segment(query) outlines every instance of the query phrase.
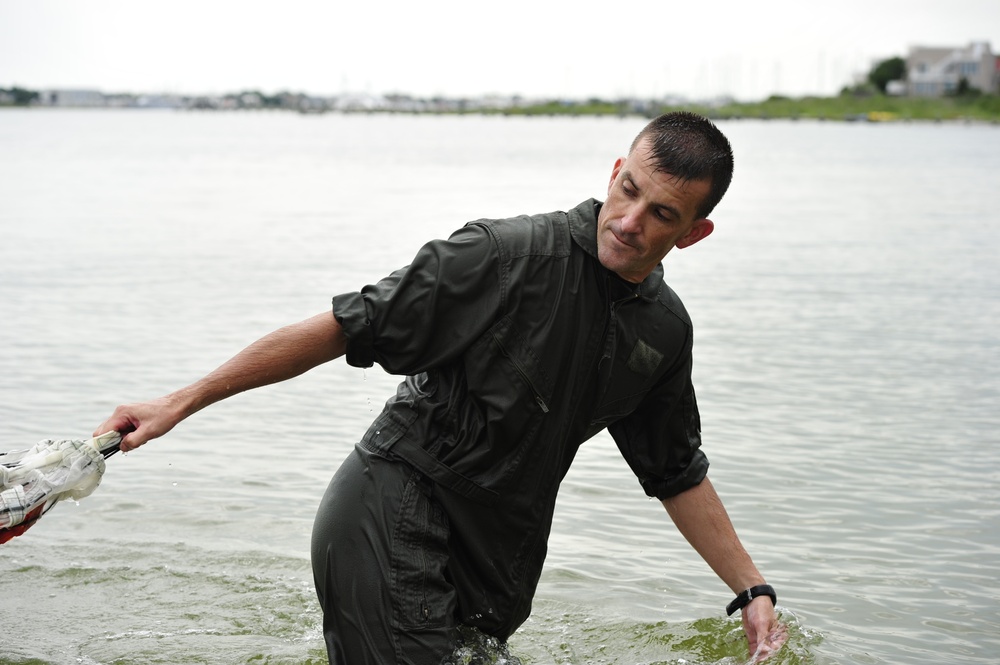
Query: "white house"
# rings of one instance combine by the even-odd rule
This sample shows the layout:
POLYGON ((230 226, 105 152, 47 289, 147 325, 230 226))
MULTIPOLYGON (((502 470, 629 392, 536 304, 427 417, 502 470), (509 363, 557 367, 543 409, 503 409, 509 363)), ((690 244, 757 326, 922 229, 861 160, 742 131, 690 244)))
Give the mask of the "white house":
POLYGON ((907 91, 910 96, 939 97, 956 92, 962 79, 966 80, 969 87, 993 94, 1000 92, 1000 58, 992 53, 989 42, 972 42, 965 48, 941 47, 911 47, 906 63, 907 69, 907 91))

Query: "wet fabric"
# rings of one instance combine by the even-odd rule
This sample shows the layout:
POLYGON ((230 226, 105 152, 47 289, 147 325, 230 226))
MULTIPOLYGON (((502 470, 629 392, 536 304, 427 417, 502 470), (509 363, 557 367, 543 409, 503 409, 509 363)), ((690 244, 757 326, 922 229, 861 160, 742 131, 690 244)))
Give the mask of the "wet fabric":
POLYGON ((457 647, 459 637, 455 615, 456 593, 446 578, 449 525, 443 511, 432 495, 433 485, 406 463, 358 448, 350 454, 332 480, 316 516, 312 544, 312 561, 316 588, 324 614, 324 634, 332 665, 437 665, 457 647))
POLYGON ((117 451, 120 437, 115 431, 87 440, 64 440, 44 439, 28 449, 0 454, 0 544, 22 534, 59 501, 67 498, 77 500, 90 495, 98 486, 105 470, 105 458, 117 451))
POLYGON ((597 201, 590 200, 569 211, 503 220, 480 220, 422 248, 411 265, 364 289, 333 298, 333 311, 348 336, 347 362, 362 367, 378 362, 385 370, 406 376, 360 443, 369 452, 400 457, 429 481, 450 525, 447 577, 455 589, 457 621, 504 640, 527 618, 544 559, 557 490, 581 443, 607 427, 647 495, 663 499, 686 490, 703 480, 709 463, 700 449, 700 424, 691 375, 692 325, 679 299, 663 281, 659 266, 641 285, 629 284, 601 266, 596 255, 597 201))

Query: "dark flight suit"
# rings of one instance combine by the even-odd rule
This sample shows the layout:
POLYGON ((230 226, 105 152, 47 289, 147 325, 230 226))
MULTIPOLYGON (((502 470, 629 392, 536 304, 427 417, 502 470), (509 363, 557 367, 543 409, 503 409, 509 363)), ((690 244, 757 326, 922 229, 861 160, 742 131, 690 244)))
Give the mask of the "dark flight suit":
POLYGON ((528 616, 544 558, 558 488, 580 444, 607 427, 647 495, 664 500, 701 482, 709 465, 700 448, 700 423, 691 377, 692 326, 681 301, 663 281, 660 266, 642 284, 629 284, 602 266, 597 259, 596 232, 600 202, 589 200, 567 212, 472 222, 446 240, 432 241, 421 249, 411 265, 364 289, 333 298, 333 312, 348 336, 347 363, 362 368, 378 362, 386 371, 406 377, 332 482, 315 521, 313 571, 325 615, 324 628, 332 663, 438 663, 454 648, 457 626, 468 625, 504 642, 528 616))

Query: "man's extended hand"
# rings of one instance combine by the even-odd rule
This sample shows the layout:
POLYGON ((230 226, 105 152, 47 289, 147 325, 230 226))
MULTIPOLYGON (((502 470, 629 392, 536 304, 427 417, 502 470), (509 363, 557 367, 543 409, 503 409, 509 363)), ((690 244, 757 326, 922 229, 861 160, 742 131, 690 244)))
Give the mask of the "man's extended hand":
POLYGON ((778 622, 774 607, 770 598, 766 596, 761 596, 752 600, 747 606, 742 609, 742 622, 748 641, 749 651, 751 655, 749 663, 760 663, 769 657, 783 645, 787 639, 787 626, 778 622))
POLYGON ((126 452, 137 448, 152 439, 162 436, 172 429, 183 417, 181 412, 176 408, 174 399, 170 395, 146 402, 118 406, 110 417, 95 430, 94 437, 113 430, 123 434, 119 450, 126 452))

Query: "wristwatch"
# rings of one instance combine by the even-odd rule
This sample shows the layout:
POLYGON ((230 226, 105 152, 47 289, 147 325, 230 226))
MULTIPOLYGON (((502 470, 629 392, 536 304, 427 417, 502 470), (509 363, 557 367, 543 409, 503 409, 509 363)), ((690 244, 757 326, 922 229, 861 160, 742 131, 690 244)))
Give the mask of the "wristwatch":
POLYGON ((765 584, 751 587, 738 594, 735 599, 728 604, 726 608, 727 615, 731 615, 735 612, 745 607, 754 599, 761 596, 769 596, 775 606, 777 601, 774 588, 769 585, 765 584))

